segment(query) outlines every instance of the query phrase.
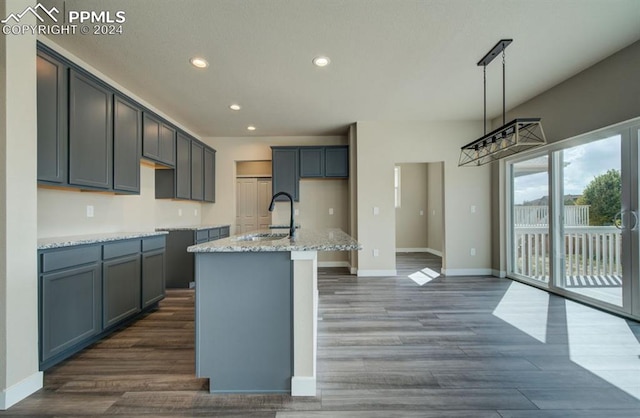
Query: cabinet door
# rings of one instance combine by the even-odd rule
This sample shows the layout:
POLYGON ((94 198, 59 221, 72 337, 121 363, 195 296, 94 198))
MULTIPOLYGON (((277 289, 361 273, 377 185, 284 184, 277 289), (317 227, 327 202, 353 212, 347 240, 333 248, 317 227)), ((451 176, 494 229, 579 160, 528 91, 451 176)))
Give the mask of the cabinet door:
POLYGON ((143 119, 143 147, 142 152, 144 157, 159 161, 160 159, 160 150, 159 146, 160 140, 160 122, 152 116, 144 112, 143 119))
MULTIPOLYGON (((272 188, 273 194, 283 191, 292 195, 295 201, 299 201, 299 185, 298 156, 298 148, 272 148, 272 188)), ((279 196, 276 201, 289 201, 285 196, 279 196)))
POLYGON ((320 147, 316 148, 300 148, 300 177, 305 178, 324 177, 324 148, 320 147))
POLYGON ((101 332, 101 270, 98 263, 67 269, 53 273, 41 275, 40 339, 41 363, 88 338, 101 332))
POLYGON ((204 148, 204 200, 207 202, 215 202, 215 150, 208 148, 204 148))
POLYGON ((114 110, 113 171, 114 177, 113 184, 113 188, 118 191, 140 193, 140 145, 142 133, 141 124, 141 112, 136 106, 124 99, 116 95, 114 98, 114 110))
POLYGON ((117 323, 141 310, 141 303, 140 294, 141 290, 140 257, 138 252, 136 254, 103 262, 103 328, 106 328, 117 323))
POLYGON ((345 178, 349 177, 349 148, 345 146, 338 147, 325 147, 325 177, 345 178))
POLYGON ((191 140, 178 132, 176 143, 176 157, 175 180, 176 184, 175 197, 183 199, 190 199, 191 195, 191 140))
POLYGON ((113 95, 111 91, 89 78, 71 69, 70 74, 69 97, 69 183, 73 185, 104 189, 112 189, 112 175, 113 155, 112 151, 113 139, 112 126, 113 128, 112 107, 113 95))
POLYGON ((142 307, 143 309, 159 301, 164 298, 165 290, 165 251, 163 249, 142 254, 142 307))
POLYGON ((204 172, 203 161, 204 153, 203 155, 204 147, 195 141, 191 141, 191 199, 200 201, 204 199, 204 172))
POLYGON ((162 123, 160 127, 160 140, 159 145, 160 157, 160 161, 170 166, 174 166, 176 159, 176 130, 170 126, 164 123, 162 123))
POLYGON ((47 55, 38 51, 37 62, 37 156, 38 160, 37 171, 38 181, 61 184, 67 182, 67 105, 68 101, 67 90, 67 66, 47 55))

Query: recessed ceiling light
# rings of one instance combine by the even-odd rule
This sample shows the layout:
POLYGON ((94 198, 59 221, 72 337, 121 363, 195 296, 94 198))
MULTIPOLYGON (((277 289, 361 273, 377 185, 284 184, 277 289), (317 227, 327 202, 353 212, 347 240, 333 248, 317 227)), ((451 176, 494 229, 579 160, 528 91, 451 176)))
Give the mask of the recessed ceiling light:
POLYGON ((228 107, 232 110, 237 111, 241 109, 241 106, 238 104, 232 104, 228 107))
POLYGON ((250 125, 246 128, 250 131, 255 131, 256 129, 256 127, 252 125, 250 125))
POLYGON ((193 57, 189 60, 192 65, 198 68, 204 68, 208 67, 209 63, 203 58, 199 57, 193 57))
POLYGON ((312 60, 313 64, 319 67, 324 67, 330 64, 330 60, 328 57, 324 56, 319 56, 315 58, 312 60))

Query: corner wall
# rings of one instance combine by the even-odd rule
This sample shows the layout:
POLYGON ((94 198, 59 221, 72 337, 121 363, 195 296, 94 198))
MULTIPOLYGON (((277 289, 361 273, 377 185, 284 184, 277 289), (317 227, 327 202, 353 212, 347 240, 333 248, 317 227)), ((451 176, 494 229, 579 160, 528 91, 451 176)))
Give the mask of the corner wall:
MULTIPOLYGON (((36 117, 36 37, 28 35, 0 35, 0 132, 0 410, 6 409, 42 387, 42 373, 38 371, 38 305, 36 254, 37 243, 36 186, 36 148, 37 144, 36 117)), ((0 15, 5 16, 9 12, 20 12, 33 3, 25 0, 8 0, 0 5, 0 15)), ((22 24, 35 24, 35 17, 30 15, 23 18, 22 24)))
POLYGON ((436 122, 378 122, 368 121, 357 123, 357 153, 358 241, 364 246, 358 257, 358 276, 376 276, 395 275, 395 214, 393 184, 393 165, 398 162, 444 162, 444 248, 443 267, 447 275, 489 274, 491 265, 490 216, 490 167, 461 168, 457 166, 461 146, 478 137, 482 130, 482 121, 436 122), (470 248, 475 248, 476 256, 470 256, 470 248), (372 255, 376 248, 380 256, 372 255), (374 214, 374 208, 378 208, 378 215, 374 214))
MULTIPOLYGON (((640 66, 640 40, 530 100, 510 110, 507 114, 506 121, 519 117, 541 117, 547 142, 552 143, 625 121, 640 116, 640 83, 638 73, 640 66)), ((492 164, 492 267, 495 273, 506 271, 505 181, 504 162, 492 164)), ((501 118, 493 121, 493 126, 497 128, 501 123, 501 118)))

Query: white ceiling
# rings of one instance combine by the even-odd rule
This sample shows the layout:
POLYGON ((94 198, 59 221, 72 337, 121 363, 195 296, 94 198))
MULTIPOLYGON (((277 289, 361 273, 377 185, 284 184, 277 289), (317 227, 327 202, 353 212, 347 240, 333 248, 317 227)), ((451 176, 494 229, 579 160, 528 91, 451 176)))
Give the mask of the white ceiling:
MULTIPOLYGON (((66 0, 66 10, 123 10, 126 14, 123 36, 50 36, 56 42, 201 136, 281 136, 342 134, 352 122, 368 120, 436 120, 483 119, 482 68, 475 65, 502 37, 515 39, 506 50, 507 88, 507 109, 514 107, 640 39, 640 0, 134 0, 66 0), (194 69, 187 60, 194 55, 204 56, 211 66, 205 70, 194 69), (329 55, 332 64, 321 70, 310 63, 316 55, 329 55), (242 110, 234 113, 227 107, 232 103, 242 104, 242 110), (245 129, 251 123, 258 128, 252 134, 245 129)), ((488 116, 500 116, 502 103, 500 58, 488 65, 488 116)), ((42 4, 62 6, 63 0, 44 0, 42 4)))

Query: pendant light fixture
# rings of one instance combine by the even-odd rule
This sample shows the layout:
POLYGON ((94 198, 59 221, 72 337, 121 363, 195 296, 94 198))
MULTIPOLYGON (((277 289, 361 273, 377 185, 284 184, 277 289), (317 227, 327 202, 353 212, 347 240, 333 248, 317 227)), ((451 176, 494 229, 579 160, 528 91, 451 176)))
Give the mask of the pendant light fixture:
POLYGON ((476 64, 483 67, 484 95, 484 135, 462 147, 458 166, 480 166, 523 151, 546 144, 546 139, 542 127, 540 118, 517 118, 505 124, 506 107, 505 92, 505 49, 511 43, 513 39, 502 39, 476 64), (486 68, 489 63, 500 54, 502 55, 502 68, 503 100, 502 107, 503 125, 487 134, 486 77, 486 68))

